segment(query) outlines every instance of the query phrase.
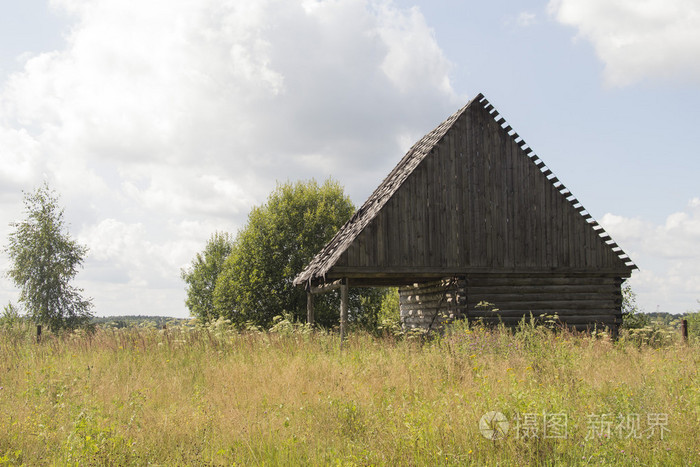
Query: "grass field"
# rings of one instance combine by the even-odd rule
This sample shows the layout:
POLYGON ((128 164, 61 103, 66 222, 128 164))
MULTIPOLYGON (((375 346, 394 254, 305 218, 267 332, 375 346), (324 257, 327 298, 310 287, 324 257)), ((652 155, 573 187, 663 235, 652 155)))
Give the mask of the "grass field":
POLYGON ((37 345, 28 327, 4 327, 0 332, 0 464, 162 465, 303 464, 371 465, 700 465, 700 386, 698 380, 700 345, 693 338, 687 345, 674 336, 652 347, 624 336, 619 341, 527 326, 517 332, 455 326, 445 336, 426 342, 419 339, 378 338, 362 333, 353 333, 341 353, 337 336, 289 325, 273 333, 238 333, 223 326, 196 328, 98 330, 94 335, 47 336, 37 345), (509 424, 498 424, 497 439, 488 439, 480 432, 479 421, 489 411, 502 412, 509 424))

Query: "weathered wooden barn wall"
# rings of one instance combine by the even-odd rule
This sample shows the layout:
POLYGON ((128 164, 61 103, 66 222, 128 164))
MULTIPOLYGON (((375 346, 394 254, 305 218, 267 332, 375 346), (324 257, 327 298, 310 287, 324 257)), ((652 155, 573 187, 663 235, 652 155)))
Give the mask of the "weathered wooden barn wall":
POLYGON ((607 327, 614 330, 621 324, 621 306, 620 279, 607 277, 581 277, 555 274, 538 277, 470 277, 467 281, 468 285, 465 292, 467 299, 467 308, 464 316, 470 319, 483 318, 485 322, 491 324, 502 322, 507 325, 517 325, 523 316, 541 317, 545 315, 558 317, 557 322, 579 330, 607 327), (490 302, 497 311, 492 311, 492 307, 476 307, 481 302, 490 302))
POLYGON ((463 318, 466 304, 465 289, 465 280, 446 279, 444 280, 413 284, 399 288, 400 314, 402 325, 407 329, 438 329, 443 327, 446 323, 463 318))
POLYGON ((344 252, 334 267, 336 275, 349 275, 356 271, 364 275, 373 272, 385 274, 428 271, 432 269, 443 272, 509 270, 515 272, 545 268, 579 272, 592 270, 613 272, 628 271, 626 265, 579 213, 578 201, 571 201, 555 187, 551 180, 482 106, 470 106, 454 123, 451 128, 409 175, 401 186, 344 252))
POLYGON ((516 323, 524 315, 556 314, 567 323, 580 327, 603 324, 615 327, 620 321, 620 284, 637 267, 562 183, 483 96, 479 95, 416 143, 355 214, 297 277, 293 283, 312 289, 319 285, 339 280, 358 286, 402 285, 402 309, 408 326, 424 325, 431 316, 432 293, 424 293, 437 281, 454 277, 465 280, 465 288, 455 294, 465 300, 463 316, 495 319, 474 306, 481 301, 491 302, 502 311, 498 319, 509 324, 516 323))
POLYGON ((518 325, 523 317, 546 319, 577 330, 616 329, 621 323, 621 307, 620 279, 601 277, 576 277, 550 275, 538 277, 508 276, 493 277, 481 275, 464 278, 454 278, 413 284, 399 288, 401 322, 406 329, 439 329, 446 323, 459 319, 467 319, 474 322, 480 321, 490 325, 502 323, 508 326, 518 325), (487 302, 488 306, 480 305, 487 302))

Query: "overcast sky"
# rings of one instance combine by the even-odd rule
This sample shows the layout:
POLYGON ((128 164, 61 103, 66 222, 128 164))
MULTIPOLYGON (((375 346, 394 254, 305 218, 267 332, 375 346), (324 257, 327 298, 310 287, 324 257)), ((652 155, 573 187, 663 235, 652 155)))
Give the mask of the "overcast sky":
MULTIPOLYGON (((11 222, 22 218, 22 191, 32 191, 45 180, 60 193, 72 235, 91 249, 77 282, 93 299, 98 316, 132 314, 188 316, 180 273, 215 230, 234 232, 244 224, 251 206, 263 203, 277 181, 335 177, 359 206, 408 149, 410 145, 481 91, 640 267, 630 280, 644 311, 683 312, 700 308, 700 156, 697 126, 700 122, 700 2, 694 0, 409 1, 313 0, 0 0, 0 242, 5 245, 11 222)), ((17 290, 4 276, 0 281, 0 306, 17 299, 17 290)), ((8 258, 0 257, 0 270, 8 270, 8 258)))

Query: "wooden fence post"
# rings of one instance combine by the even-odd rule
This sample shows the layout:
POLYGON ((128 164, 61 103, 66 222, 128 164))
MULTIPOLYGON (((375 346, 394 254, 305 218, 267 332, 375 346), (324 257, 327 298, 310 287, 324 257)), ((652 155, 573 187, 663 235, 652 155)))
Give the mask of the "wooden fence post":
POLYGON ((348 286, 347 279, 343 279, 341 285, 341 299, 340 322, 340 335, 341 341, 340 345, 342 350, 344 341, 346 337, 347 333, 348 309, 348 286))
POLYGON ((311 325, 315 324, 314 323, 314 299, 313 295, 309 289, 307 292, 307 323, 311 325))
POLYGON ((41 339, 42 329, 42 325, 38 324, 40 325, 37 325, 37 333, 36 335, 37 343, 40 343, 41 339))
POLYGON ((687 342, 688 340, 688 323, 686 319, 681 320, 681 332, 683 340, 683 341, 687 342))

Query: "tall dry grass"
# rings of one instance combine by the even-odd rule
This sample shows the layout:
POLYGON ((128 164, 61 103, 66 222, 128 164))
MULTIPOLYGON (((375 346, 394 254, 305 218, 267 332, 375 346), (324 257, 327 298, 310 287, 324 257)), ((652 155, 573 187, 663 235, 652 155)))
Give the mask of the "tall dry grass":
POLYGON ((699 465, 700 454, 700 388, 698 381, 699 343, 685 344, 676 339, 655 347, 623 338, 618 341, 526 326, 518 332, 456 326, 443 337, 426 342, 419 339, 376 338, 366 334, 354 333, 341 353, 337 336, 290 326, 275 333, 241 333, 220 326, 209 328, 99 330, 93 335, 48 336, 37 345, 28 329, 4 328, 0 333, 0 427, 0 464, 52 465, 57 464, 107 465, 154 464, 168 465, 297 464, 385 465, 699 465), (500 411, 509 419, 510 429, 504 439, 488 440, 479 433, 479 419, 488 411, 500 411), (625 436, 629 433, 591 429, 602 414, 611 414, 605 420, 638 414, 642 436, 625 436), (547 414, 566 415, 566 437, 545 437, 543 422, 547 414), (647 417, 667 413, 663 440, 658 426, 651 432, 647 417))

